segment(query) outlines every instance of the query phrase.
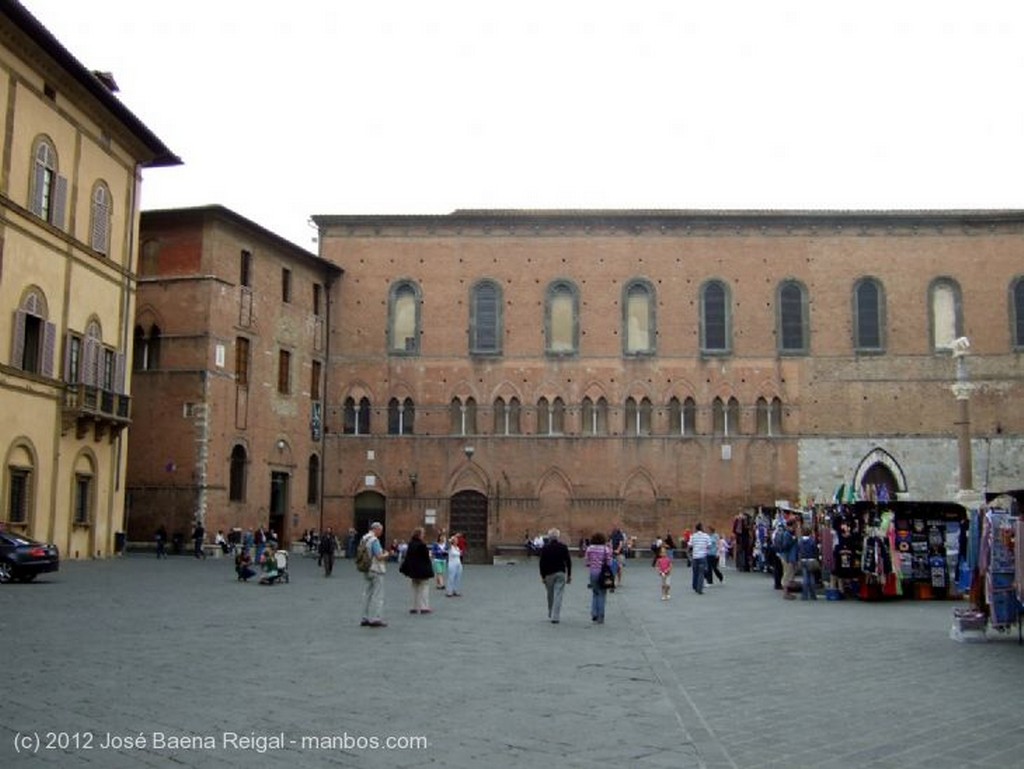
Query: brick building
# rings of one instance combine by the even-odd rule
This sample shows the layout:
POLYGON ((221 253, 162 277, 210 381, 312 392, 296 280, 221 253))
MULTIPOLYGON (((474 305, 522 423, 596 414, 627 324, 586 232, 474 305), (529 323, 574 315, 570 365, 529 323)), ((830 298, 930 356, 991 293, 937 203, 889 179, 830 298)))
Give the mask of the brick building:
POLYGON ((124 523, 126 430, 132 419, 130 382, 123 366, 131 351, 135 296, 134 275, 140 203, 141 169, 177 165, 181 161, 117 99, 112 75, 91 71, 69 53, 20 3, 0 1, 0 104, 5 105, 4 131, 0 136, 0 440, 0 525, 29 537, 57 544, 64 558, 106 556, 115 551, 124 523))
POLYGON ((135 398, 135 441, 128 461, 129 536, 132 541, 149 541, 160 524, 172 536, 188 537, 197 518, 212 536, 218 530, 268 527, 287 540, 321 524, 322 443, 321 414, 331 319, 328 297, 342 270, 221 206, 143 212, 141 223, 141 248, 132 368, 135 398))
POLYGON ((619 522, 642 540, 704 520, 724 524, 742 507, 831 497, 838 485, 881 488, 903 499, 948 500, 959 490, 952 340, 970 337, 971 435, 977 489, 1016 487, 1024 457, 1021 354, 1024 340, 1024 212, 824 212, 460 211, 440 216, 316 216, 322 258, 344 267, 332 331, 325 421, 326 511, 335 527, 384 518, 391 537, 404 537, 418 523, 468 530, 477 553, 557 524, 574 539, 619 522))

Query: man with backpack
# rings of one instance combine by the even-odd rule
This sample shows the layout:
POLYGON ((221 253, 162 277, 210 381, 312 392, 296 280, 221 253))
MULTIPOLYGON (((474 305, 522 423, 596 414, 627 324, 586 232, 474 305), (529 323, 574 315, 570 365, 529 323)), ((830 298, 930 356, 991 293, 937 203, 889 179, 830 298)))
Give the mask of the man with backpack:
POLYGON ((373 522, 368 533, 361 539, 356 552, 356 566, 358 571, 362 572, 365 579, 363 610, 360 626, 369 627, 386 627, 387 623, 382 620, 384 598, 383 587, 388 552, 381 546, 380 539, 384 526, 379 522, 373 522))

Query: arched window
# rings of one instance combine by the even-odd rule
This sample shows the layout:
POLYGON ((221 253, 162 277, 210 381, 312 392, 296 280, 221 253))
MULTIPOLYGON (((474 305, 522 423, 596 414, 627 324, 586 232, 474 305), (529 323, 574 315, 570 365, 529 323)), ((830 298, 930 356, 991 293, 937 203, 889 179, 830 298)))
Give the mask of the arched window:
POLYGON ((645 397, 638 402, 632 397, 628 397, 625 403, 625 415, 624 434, 634 436, 649 435, 651 431, 651 420, 652 408, 650 400, 645 397))
POLYGON ((780 398, 776 397, 772 399, 771 406, 769 413, 769 435, 781 435, 784 433, 783 426, 783 415, 782 402, 780 398))
POLYGON ((724 435, 736 435, 740 434, 740 413, 739 402, 735 397, 731 397, 728 402, 726 410, 726 418, 724 435))
POLYGON ((511 397, 507 405, 503 398, 499 397, 495 400, 493 412, 493 434, 498 435, 515 435, 520 434, 520 401, 515 397, 511 397))
POLYGON ((726 418, 725 405, 721 398, 717 397, 712 401, 712 433, 715 435, 726 435, 726 418))
POLYGON ((96 251, 105 255, 110 255, 111 220, 113 208, 109 189, 104 181, 100 180, 94 186, 92 195, 90 217, 90 246, 96 251))
POLYGON ((4 516, 10 524, 30 524, 34 517, 36 492, 35 487, 35 453, 28 444, 15 445, 8 457, 5 476, 6 488, 6 507, 4 516))
POLYGON ((563 399, 556 397, 552 403, 551 426, 551 435, 558 435, 564 434, 565 429, 564 425, 565 419, 565 405, 563 399))
POLYGON ((758 435, 770 435, 770 410, 768 402, 764 397, 759 397, 756 402, 756 409, 755 432, 758 435))
POLYGON ((933 352, 949 352, 953 341, 963 335, 963 324, 960 287, 955 281, 948 277, 941 277, 934 280, 929 287, 929 317, 931 329, 931 342, 933 352))
POLYGON ((695 402, 692 397, 688 397, 682 402, 676 397, 672 397, 668 403, 669 417, 669 429, 671 434, 687 436, 695 435, 695 421, 696 409, 695 402))
POLYGON ((602 396, 595 402, 589 397, 584 398, 581 411, 582 431, 584 435, 605 435, 608 431, 608 409, 607 400, 602 396))
POLYGON ((229 501, 240 502, 245 500, 247 464, 247 454, 245 449, 241 444, 236 444, 232 450, 230 460, 229 501))
POLYGON ((1018 277, 1012 283, 1010 292, 1011 304, 1011 337, 1013 349, 1018 350, 1024 349, 1024 277, 1018 277))
POLYGON ((90 458, 86 455, 82 455, 76 460, 74 479, 72 520, 75 525, 89 525, 94 519, 93 511, 95 492, 94 486, 95 468, 90 458))
POLYGON ((688 397, 684 400, 683 407, 683 435, 696 435, 696 406, 695 401, 692 397, 688 397))
POLYGON ((344 434, 368 435, 370 431, 370 415, 371 407, 369 399, 365 396, 357 403, 352 396, 345 399, 343 410, 344 414, 343 419, 344 424, 343 428, 344 434))
POLYGON ((311 454, 308 462, 307 485, 307 505, 315 505, 319 499, 320 473, 320 462, 319 457, 315 454, 311 454))
POLYGON ((727 354, 731 351, 731 314, 729 289, 725 283, 719 280, 711 280, 702 286, 700 294, 700 329, 701 353, 716 355, 727 354))
POLYGON ((413 435, 414 405, 412 399, 407 397, 402 401, 396 398, 390 399, 388 406, 388 433, 392 435, 413 435))
POLYGON ((648 280, 634 279, 625 285, 623 291, 623 354, 628 355, 643 355, 655 353, 656 324, 655 313, 654 290, 648 280))
POLYGON ((536 430, 537 435, 551 435, 551 410, 549 402, 546 397, 542 397, 537 401, 536 419, 537 423, 536 430))
POLYGON ((33 289, 25 294, 19 309, 15 312, 15 324, 11 365, 20 370, 49 377, 53 377, 56 337, 56 325, 45 320, 48 312, 45 300, 41 292, 33 289))
POLYGON ((36 140, 33 155, 33 174, 30 195, 30 209, 34 214, 52 225, 63 228, 67 194, 67 178, 58 174, 58 157, 53 145, 46 137, 41 137, 36 140))
POLYGON ((856 352, 876 353, 884 351, 884 338, 885 306, 883 289, 879 281, 869 276, 857 281, 854 287, 854 324, 854 348, 856 352))
POLYGON ((420 325, 420 314, 419 287, 411 281, 401 281, 392 285, 389 297, 388 347, 391 354, 404 355, 414 355, 419 353, 420 325))
POLYGON ((450 403, 450 423, 452 435, 472 435, 477 433, 477 411, 475 399, 469 396, 464 402, 456 396, 450 403))
POLYGON ((148 332, 140 325, 136 326, 134 332, 134 344, 132 368, 137 371, 159 369, 159 364, 161 337, 161 330, 156 324, 152 324, 148 332))
POLYGON ((499 285, 491 280, 482 280, 472 287, 470 301, 470 355, 500 355, 502 351, 502 323, 501 290, 499 285))
POLYGON ((779 285, 777 296, 778 316, 778 348, 781 354, 802 354, 808 352, 808 312, 806 292, 802 284, 794 280, 786 280, 779 285))
POLYGON ((402 429, 401 434, 406 435, 414 434, 415 416, 415 408, 413 400, 407 396, 402 403, 402 429))
POLYGON ((546 297, 546 310, 545 325, 547 354, 565 355, 578 353, 578 294, 574 285, 566 281, 556 281, 549 286, 546 297))
POLYGON ((497 397, 494 402, 492 412, 493 420, 492 429, 492 433, 496 435, 507 435, 507 413, 506 404, 503 398, 497 397))

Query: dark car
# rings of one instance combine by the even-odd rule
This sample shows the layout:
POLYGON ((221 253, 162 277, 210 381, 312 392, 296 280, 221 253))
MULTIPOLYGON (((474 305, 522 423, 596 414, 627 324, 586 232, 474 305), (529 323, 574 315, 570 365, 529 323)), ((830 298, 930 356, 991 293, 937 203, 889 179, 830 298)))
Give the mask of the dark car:
POLYGON ((32 580, 40 573, 57 571, 59 567, 59 551, 55 545, 41 543, 11 532, 0 532, 0 582, 8 582, 12 580, 27 582, 32 580))

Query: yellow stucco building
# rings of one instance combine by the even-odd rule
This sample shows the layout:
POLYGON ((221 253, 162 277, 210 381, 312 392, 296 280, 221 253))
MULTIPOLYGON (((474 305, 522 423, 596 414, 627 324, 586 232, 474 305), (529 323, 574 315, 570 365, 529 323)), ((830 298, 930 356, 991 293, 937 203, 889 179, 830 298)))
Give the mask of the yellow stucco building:
POLYGON ((0 1, 0 104, 4 105, 4 129, 0 134, 0 459, 0 521, 7 528, 60 546, 62 557, 106 556, 114 551, 118 532, 124 530, 126 431, 132 415, 127 370, 133 339, 140 176, 141 168, 181 164, 179 159, 113 95, 117 88, 111 76, 86 69, 18 2, 0 1))

